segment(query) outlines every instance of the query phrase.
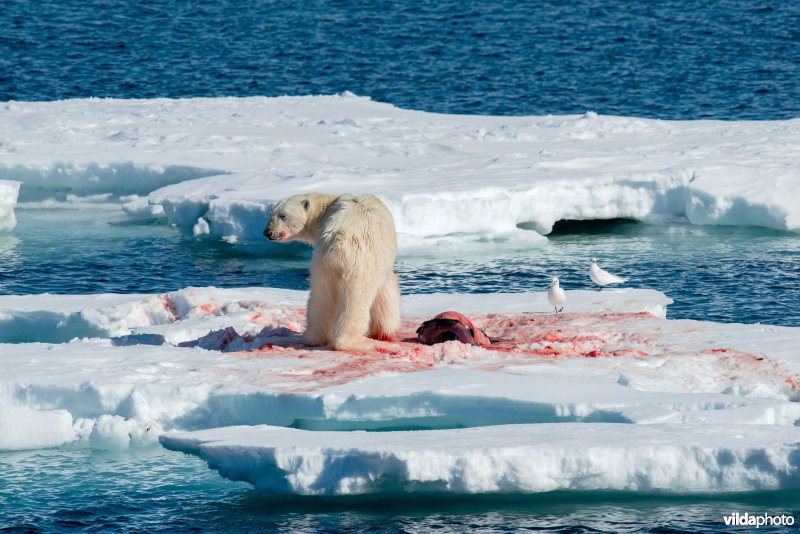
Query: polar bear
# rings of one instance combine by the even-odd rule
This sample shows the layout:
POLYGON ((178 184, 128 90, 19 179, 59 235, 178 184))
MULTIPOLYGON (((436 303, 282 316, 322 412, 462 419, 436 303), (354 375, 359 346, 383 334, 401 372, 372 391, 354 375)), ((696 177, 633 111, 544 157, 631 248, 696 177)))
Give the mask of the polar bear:
POLYGON ((383 203, 373 195, 331 195, 312 193, 291 196, 280 201, 272 208, 264 234, 270 240, 279 242, 300 241, 315 245, 310 267, 310 293, 307 308, 307 329, 303 336, 303 343, 311 346, 329 345, 335 350, 369 349, 373 345, 365 339, 365 335, 376 339, 389 340, 394 338, 400 326, 400 294, 397 278, 393 270, 396 253, 396 232, 392 215, 383 203))

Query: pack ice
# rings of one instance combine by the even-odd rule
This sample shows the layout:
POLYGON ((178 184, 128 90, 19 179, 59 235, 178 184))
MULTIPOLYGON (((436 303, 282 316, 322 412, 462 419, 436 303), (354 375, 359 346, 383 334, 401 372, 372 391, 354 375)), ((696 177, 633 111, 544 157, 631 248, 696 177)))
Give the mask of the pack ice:
POLYGON ((553 314, 545 293, 474 295, 420 295, 404 297, 401 341, 375 343, 375 350, 349 354, 310 349, 298 344, 304 321, 305 292, 260 288, 238 289, 188 288, 159 295, 0 296, 0 450, 79 445, 104 449, 150 446, 159 441, 167 448, 199 456, 226 478, 248 481, 263 491, 307 495, 394 494, 400 492, 535 492, 571 489, 730 491, 800 487, 800 409, 798 388, 800 329, 666 320, 667 297, 653 290, 572 291, 569 313, 553 314), (451 342, 427 347, 413 341, 417 324, 448 308, 468 314, 495 342, 487 348, 451 342))
MULTIPOLYGON (((800 487, 800 328, 666 320, 669 298, 655 291, 620 289, 601 292, 570 291, 568 313, 553 315, 545 293, 481 295, 421 295, 404 298, 402 340, 376 343, 374 350, 349 355, 300 346, 306 293, 265 288, 190 288, 155 295, 0 296, 0 451, 64 446, 106 449, 160 446, 198 456, 227 478, 247 481, 264 491, 308 495, 518 492, 589 489, 717 492, 800 487), (450 342, 428 347, 413 342, 415 328, 424 320, 451 308, 467 315, 498 342, 487 348, 450 342)), ((0 230, 13 229, 15 204, 118 202, 133 217, 162 219, 193 233, 197 239, 223 240, 237 247, 258 246, 267 212, 276 199, 303 191, 377 193, 394 213, 403 247, 446 250, 497 237, 526 246, 542 241, 556 221, 626 217, 655 223, 678 216, 697 224, 745 224, 792 231, 800 230, 800 120, 763 122, 663 121, 597 115, 524 117, 447 116, 404 110, 347 94, 320 97, 123 100, 96 99, 38 103, 8 102, 0 105, 0 230)))
MULTIPOLYGON (((163 218, 203 239, 223 240, 244 247, 262 242, 263 220, 274 201, 290 194, 309 191, 377 193, 396 218, 402 247, 426 246, 456 235, 496 236, 530 245, 560 220, 627 218, 655 222, 680 216, 696 224, 753 225, 795 232, 800 226, 800 121, 666 121, 587 114, 579 116, 500 117, 443 115, 404 110, 346 93, 340 95, 308 97, 123 100, 97 99, 34 103, 10 102, 0 106, 0 179, 21 181, 20 201, 123 201, 127 212, 140 218, 163 218)), ((6 219, 14 188, 0 185, 0 214, 6 219)))

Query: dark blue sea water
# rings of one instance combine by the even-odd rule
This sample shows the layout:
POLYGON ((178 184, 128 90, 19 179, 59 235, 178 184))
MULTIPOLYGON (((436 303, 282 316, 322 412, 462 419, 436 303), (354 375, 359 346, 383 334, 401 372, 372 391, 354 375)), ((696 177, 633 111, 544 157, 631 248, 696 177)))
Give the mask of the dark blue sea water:
MULTIPOLYGON (((667 309, 669 318, 800 326, 800 235, 751 227, 698 227, 687 224, 651 225, 624 220, 558 225, 546 245, 520 250, 505 250, 502 243, 487 243, 484 250, 461 255, 436 253, 407 255, 401 250, 396 268, 403 293, 507 292, 546 291, 551 276, 558 275, 565 289, 594 289, 588 275, 588 258, 595 257, 607 269, 631 280, 625 286, 662 290, 676 302, 667 309)), ((147 293, 173 291, 187 286, 308 288, 309 246, 268 244, 246 253, 227 244, 196 241, 190 234, 162 224, 149 224, 128 220, 119 210, 23 209, 17 209, 18 226, 10 233, 0 233, 0 294, 71 293, 147 293)))
MULTIPOLYGON (((346 90, 403 107, 437 112, 504 115, 597 113, 669 119, 781 119, 800 117, 800 3, 755 0, 620 2, 588 0, 502 1, 443 0, 419 2, 347 1, 3 0, 0 4, 0 101, 100 97, 124 98, 330 94, 346 90)), ((68 448, 0 454, 0 532, 498 532, 739 532, 724 527, 721 516, 735 511, 791 513, 800 521, 800 496, 795 492, 704 496, 562 493, 551 495, 393 501, 320 501, 275 499, 223 479, 196 459, 154 448, 107 452, 68 448)), ((512 251, 487 246, 486 252, 463 257, 401 256, 397 264, 404 292, 544 290, 550 275, 559 274, 566 288, 588 288, 586 257, 596 256, 610 270, 631 278, 630 286, 657 288, 675 299, 668 316, 731 322, 741 321, 800 326, 800 236, 750 228, 663 227, 616 221, 560 228, 542 248, 512 251)), ((225 245, 203 244, 168 226, 125 221, 117 212, 22 208, 17 211, 19 226, 11 233, 0 233, 0 294, 171 291, 188 285, 306 287, 309 251, 291 247, 240 253, 225 245)))
MULTIPOLYGON (((722 516, 734 512, 760 514, 790 513, 800 521, 800 491, 722 495, 650 495, 596 492, 525 496, 515 495, 453 499, 428 496, 367 501, 349 500, 282 499, 260 494, 247 484, 228 482, 197 459, 156 447, 108 452, 72 447, 0 454, 0 532, 364 532, 440 532, 737 532, 724 527, 722 516)), ((553 271, 561 275, 565 288, 588 288, 586 254, 597 255, 608 268, 631 278, 630 286, 659 288, 676 300, 668 316, 799 325, 797 306, 800 295, 800 236, 752 228, 691 227, 687 225, 651 226, 624 220, 558 228, 547 245, 523 251, 501 251, 488 244, 485 252, 456 258, 438 255, 400 256, 397 266, 404 292, 544 290, 553 271)), ((307 248, 286 245, 249 253, 234 252, 229 245, 197 242, 189 235, 169 226, 128 221, 116 210, 34 209, 17 209, 19 223, 12 233, 0 233, 0 294, 38 293, 145 292, 165 291, 192 285, 306 287, 310 253, 307 248)))
POLYGON ((346 90, 403 107, 439 112, 513 115, 579 113, 592 110, 598 113, 676 119, 773 119, 800 117, 800 3, 793 1, 737 0, 667 0, 636 2, 584 0, 498 1, 476 0, 430 0, 409 2, 358 0, 247 1, 217 0, 182 2, 174 0, 4 0, 0 4, 0 100, 48 100, 79 97, 151 98, 162 97, 329 94, 346 90))
MULTIPOLYGON (((545 532, 570 533, 619 533, 746 532, 744 528, 725 529, 722 516, 735 512, 755 514, 790 514, 800 520, 800 500, 795 492, 766 492, 746 494, 706 495, 627 494, 604 492, 563 492, 530 496, 498 495, 487 497, 445 498, 428 495, 412 499, 390 500, 277 498, 255 492, 250 485, 223 480, 198 459, 155 447, 128 452, 107 452, 78 448, 0 453, 0 532, 126 532, 157 533, 192 532, 380 533, 545 532)), ((795 529, 763 529, 759 532, 789 532, 795 529)))

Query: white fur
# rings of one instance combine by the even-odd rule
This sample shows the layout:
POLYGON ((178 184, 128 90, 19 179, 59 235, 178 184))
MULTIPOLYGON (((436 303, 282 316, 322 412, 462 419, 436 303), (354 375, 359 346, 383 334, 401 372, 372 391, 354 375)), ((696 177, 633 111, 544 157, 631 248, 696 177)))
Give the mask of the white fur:
POLYGON ((560 283, 558 277, 553 277, 551 280, 551 284, 548 293, 548 300, 550 304, 554 306, 555 312, 558 313, 563 310, 563 308, 566 303, 566 292, 560 287, 560 283))
POLYGON ((624 283, 628 280, 609 273, 598 266, 595 258, 592 257, 590 267, 590 279, 602 289, 603 286, 624 283))
POLYGON ((391 213, 379 199, 372 195, 355 196, 347 194, 337 196, 312 193, 292 196, 282 200, 274 206, 265 233, 271 239, 282 242, 298 240, 315 245, 310 268, 311 287, 307 310, 307 328, 302 340, 309 345, 329 345, 336 350, 368 349, 373 346, 365 339, 365 335, 379 339, 394 339, 400 324, 400 295, 397 277, 392 271, 396 255, 396 231, 391 213))

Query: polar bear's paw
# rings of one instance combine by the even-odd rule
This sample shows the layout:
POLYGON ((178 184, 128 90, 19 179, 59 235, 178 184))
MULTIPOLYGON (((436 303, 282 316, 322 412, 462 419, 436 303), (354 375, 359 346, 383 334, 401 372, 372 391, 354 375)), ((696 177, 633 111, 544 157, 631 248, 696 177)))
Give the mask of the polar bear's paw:
POLYGON ((322 334, 315 334, 307 330, 301 337, 301 343, 306 346, 313 347, 318 347, 326 345, 327 341, 322 334))
POLYGON ((333 340, 332 349, 338 351, 368 351, 374 349, 374 345, 361 336, 349 336, 345 337, 341 337, 333 340))

